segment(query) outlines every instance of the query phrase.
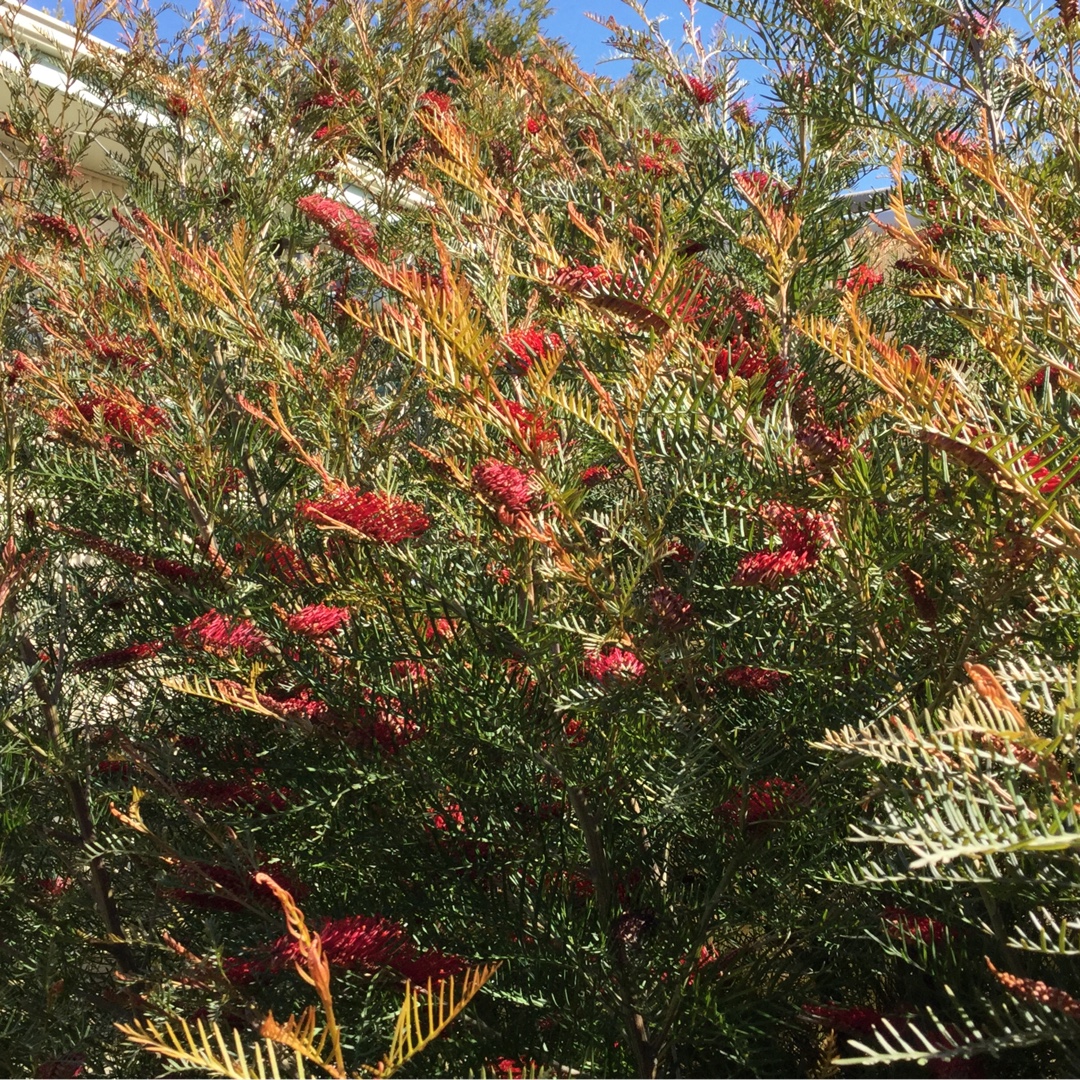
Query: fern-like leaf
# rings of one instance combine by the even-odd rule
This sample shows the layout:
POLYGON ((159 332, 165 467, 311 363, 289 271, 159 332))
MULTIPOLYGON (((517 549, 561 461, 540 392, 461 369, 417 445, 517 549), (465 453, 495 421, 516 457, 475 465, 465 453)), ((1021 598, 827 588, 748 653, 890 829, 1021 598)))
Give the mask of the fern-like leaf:
MULTIPOLYGON (((198 1070, 212 1076, 228 1078, 232 1080, 280 1080, 282 1073, 273 1042, 267 1039, 250 1047, 245 1046, 237 1032, 233 1030, 231 1040, 215 1022, 205 1026, 200 1019, 194 1032, 186 1021, 180 1020, 178 1028, 167 1022, 162 1029, 149 1020, 135 1020, 130 1025, 118 1024, 118 1029, 134 1044, 144 1050, 180 1064, 183 1068, 198 1070)), ((294 1059, 295 1065, 294 1075, 301 1080, 305 1077, 302 1058, 297 1054, 294 1059)))
POLYGON ((434 985, 429 979, 425 995, 411 984, 407 984, 405 1000, 399 1015, 389 1051, 374 1071, 376 1076, 387 1077, 396 1072, 441 1034, 464 1009, 494 974, 499 964, 469 969, 458 984, 453 977, 434 985), (426 996, 426 1002, 422 1002, 422 996, 426 996))

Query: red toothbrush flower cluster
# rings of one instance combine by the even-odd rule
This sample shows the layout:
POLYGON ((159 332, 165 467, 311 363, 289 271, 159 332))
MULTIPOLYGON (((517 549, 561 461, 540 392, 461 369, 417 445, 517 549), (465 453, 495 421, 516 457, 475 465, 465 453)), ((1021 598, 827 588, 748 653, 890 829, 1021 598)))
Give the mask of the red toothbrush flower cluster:
POLYGON ((809 421, 796 433, 796 442, 816 469, 826 475, 830 474, 850 456, 851 442, 840 430, 831 428, 818 421, 809 421))
POLYGON ((143 555, 117 545, 79 529, 66 526, 54 526, 59 531, 76 538, 88 549, 136 572, 153 573, 172 582, 185 585, 197 582, 202 576, 199 571, 168 558, 143 555))
POLYGON ((266 638, 254 625, 250 619, 230 617, 213 609, 180 627, 173 628, 174 638, 184 648, 199 649, 226 659, 238 651, 249 658, 259 653, 266 646, 266 638))
MULTIPOLYGON (((438 980, 461 974, 467 967, 465 959, 433 950, 420 952, 412 943, 401 925, 385 918, 354 915, 327 922, 319 932, 323 954, 332 967, 375 974, 387 969, 422 986, 430 979, 438 980)), ((223 960, 224 973, 235 985, 249 982, 255 977, 274 974, 293 968, 301 958, 300 945, 290 936, 282 936, 273 942, 263 954, 247 959, 237 957, 223 960)))
POLYGON ((946 925, 928 916, 919 916, 905 909, 897 907, 887 907, 881 913, 888 935, 896 940, 917 939, 927 944, 941 944, 950 932, 946 925))
POLYGON ((421 536, 430 527, 430 519, 419 505, 382 492, 362 492, 358 489, 348 489, 321 500, 302 501, 297 508, 302 516, 322 527, 346 527, 378 543, 395 544, 421 536))
POLYGON ((536 360, 546 360, 552 355, 562 349, 563 343, 559 335, 545 330, 537 324, 511 330, 502 341, 502 348, 511 355, 508 361, 514 374, 526 374, 536 360))
POLYGON ((475 491, 495 506, 510 513, 526 513, 533 507, 537 493, 534 479, 530 473, 494 459, 488 459, 475 466, 472 471, 472 484, 475 491))
POLYGON ((190 111, 190 103, 187 98, 179 94, 172 94, 167 97, 165 103, 165 107, 169 114, 178 119, 183 119, 187 117, 190 111))
POLYGON ((524 1077, 538 1075, 538 1066, 536 1060, 521 1058, 502 1058, 485 1064, 485 1073, 500 1080, 520 1080, 524 1077))
POLYGON ((291 632, 313 639, 320 639, 329 636, 347 624, 350 618, 350 609, 319 604, 307 605, 298 612, 286 616, 285 621, 288 628, 291 632))
POLYGON ((837 291, 859 293, 868 292, 881 285, 884 280, 883 274, 864 263, 858 265, 852 269, 846 278, 839 279, 836 283, 837 291))
POLYGON ((147 370, 150 366, 146 359, 147 346, 128 335, 121 337, 105 335, 87 337, 83 343, 84 348, 95 358, 111 366, 124 368, 134 374, 139 374, 147 370))
POLYGON ((698 104, 703 106, 714 103, 719 93, 713 84, 699 79, 693 76, 686 76, 686 84, 698 104))
POLYGON ((298 199, 296 205, 304 216, 327 231, 331 246, 356 258, 374 255, 377 249, 377 241, 374 228, 371 223, 351 207, 324 196, 314 194, 298 199))
POLYGON ((764 350, 741 337, 737 336, 719 348, 714 359, 713 366, 715 374, 723 380, 735 375, 748 380, 769 368, 768 360, 764 350))
POLYGON ((646 667, 638 657, 631 651, 615 645, 607 645, 600 649, 587 651, 584 658, 584 669, 586 674, 602 685, 609 686, 625 683, 641 682, 646 673, 646 667))
POLYGON ((297 108, 296 116, 297 120, 306 113, 314 109, 328 110, 339 109, 364 103, 363 94, 356 88, 343 93, 339 92, 328 92, 317 94, 300 102, 297 108))
POLYGON ((720 673, 721 679, 730 687, 753 695, 774 693, 791 678, 788 673, 751 666, 735 666, 720 673))
POLYGON ((663 557, 679 565, 690 565, 694 559, 694 553, 687 545, 677 538, 673 538, 668 543, 667 549, 663 557))
POLYGON ((620 467, 613 468, 606 465, 599 464, 587 467, 581 474, 580 481, 585 488, 592 488, 615 479, 624 470, 620 467))
POLYGON ((760 170, 738 172, 733 174, 733 180, 735 184, 744 195, 751 195, 760 199, 769 196, 776 195, 785 200, 790 196, 791 190, 784 184, 760 170))
MULTIPOLYGON (((256 880, 257 871, 242 873, 230 867, 200 862, 189 862, 181 865, 176 873, 183 885, 165 890, 165 894, 176 902, 199 909, 238 912, 253 904, 277 909, 278 903, 276 897, 266 885, 256 880)), ((287 878, 275 866, 273 877, 296 898, 304 896, 308 891, 306 887, 287 878)), ((267 867, 260 872, 267 873, 267 867)))
POLYGON ((430 90, 421 94, 417 100, 418 107, 423 111, 436 115, 450 115, 453 110, 453 105, 449 96, 441 91, 430 90))
POLYGON ((30 214, 27 220, 31 228, 38 232, 46 235, 59 242, 73 245, 79 243, 82 237, 78 228, 59 216, 35 212, 30 214))
POLYGON ((807 1016, 827 1027, 842 1033, 870 1035, 885 1016, 877 1010, 863 1006, 847 1007, 834 1004, 803 1005, 802 1010, 807 1016))
POLYGON ((393 755, 411 742, 421 737, 423 732, 419 724, 403 711, 401 702, 396 698, 388 698, 365 689, 363 693, 364 702, 357 710, 358 728, 349 734, 349 740, 371 748, 378 747, 381 752, 387 755, 393 755))
POLYGON ((748 827, 760 827, 769 825, 780 818, 790 816, 798 807, 807 804, 806 790, 801 783, 789 781, 777 777, 754 782, 746 791, 739 789, 717 809, 718 813, 734 822, 743 822, 748 827))
POLYGON ((753 127, 754 123, 750 104, 745 100, 739 100, 732 103, 729 110, 729 115, 735 122, 738 126, 744 129, 749 129, 753 127))
MULTIPOLYGON (((1056 474, 1052 475, 1049 469, 1041 463, 1045 460, 1036 451, 1032 450, 1025 453, 1020 460, 1024 466, 1029 472, 1027 477, 1030 482, 1036 485, 1040 493, 1048 496, 1054 494, 1063 484, 1062 472, 1068 473, 1075 469, 1080 462, 1075 457, 1056 474)), ((1067 487, 1075 482, 1080 473, 1063 482, 1067 487)))
MULTIPOLYGON (((85 421, 92 424, 99 418, 104 425, 134 444, 138 444, 158 431, 168 427, 168 420, 164 412, 158 407, 96 394, 83 395, 76 403, 76 410, 85 421)), ((52 423, 61 433, 70 430, 74 427, 72 415, 62 407, 53 414, 52 423)), ((109 445, 116 446, 121 445, 114 440, 109 445)))
POLYGON ((548 124, 548 119, 546 115, 542 113, 537 115, 529 116, 525 123, 525 129, 528 134, 532 135, 536 135, 548 124))
POLYGON ((766 306, 760 298, 741 288, 735 288, 728 292, 724 300, 722 319, 731 319, 737 334, 742 337, 766 315, 766 306))
MULTIPOLYGON (((542 413, 535 413, 513 400, 506 400, 504 410, 505 414, 520 434, 528 450, 543 457, 557 452, 560 439, 559 431, 548 424, 547 419, 542 413)), ((515 454, 520 452, 517 442, 508 438, 508 446, 515 454)))
POLYGON ((261 813, 270 813, 282 810, 287 806, 289 793, 286 789, 274 789, 267 783, 242 775, 239 779, 227 780, 212 778, 201 778, 175 783, 176 790, 182 795, 197 799, 209 807, 223 809, 245 807, 261 813))
POLYGON ((832 535, 833 525, 831 517, 803 508, 799 508, 780 503, 770 503, 762 508, 761 515, 777 534, 781 542, 779 549, 752 553, 741 559, 732 578, 732 584, 738 586, 761 584, 772 587, 817 565, 821 553, 832 535))
POLYGON ((163 649, 163 641, 136 643, 75 662, 72 666, 72 671, 78 674, 105 669, 114 669, 154 657, 163 649))
POLYGON ((649 598, 650 607, 653 615, 662 628, 670 632, 684 630, 694 625, 697 620, 697 614, 692 602, 666 586, 662 586, 653 591, 649 598))
MULTIPOLYGON (((306 725, 322 724, 336 720, 336 715, 327 703, 316 696, 309 686, 291 690, 274 690, 257 696, 260 704, 289 721, 306 725)), ((247 692, 245 688, 235 683, 217 682, 218 687, 228 686, 235 691, 240 699, 244 698, 247 692)))
POLYGON ((576 263, 570 266, 559 269, 552 280, 554 287, 576 295, 589 296, 609 287, 614 283, 615 277, 610 270, 601 265, 591 265, 576 263))
POLYGON ((294 549, 276 539, 257 547, 258 558, 263 567, 277 579, 291 585, 305 584, 313 581, 313 574, 304 557, 294 549))

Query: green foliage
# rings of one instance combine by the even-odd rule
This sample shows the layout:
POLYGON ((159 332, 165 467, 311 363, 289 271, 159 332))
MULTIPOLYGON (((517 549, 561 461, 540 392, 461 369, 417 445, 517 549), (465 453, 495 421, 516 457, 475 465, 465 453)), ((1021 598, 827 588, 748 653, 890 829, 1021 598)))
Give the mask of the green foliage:
POLYGON ((154 1052, 181 1068, 230 1075, 423 1069, 437 1075, 898 1075, 915 1064, 935 1075, 1073 1075, 1076 1057, 1076 725, 1080 285, 1076 272, 1075 12, 1032 16, 1026 39, 998 19, 931 5, 728 4, 745 40, 666 42, 636 7, 639 27, 610 29, 636 70, 620 85, 585 74, 537 32, 545 6, 382 0, 286 10, 253 2, 236 24, 210 6, 170 50, 158 50, 151 16, 126 54, 83 48, 54 62, 94 92, 47 90, 27 63, 6 73, 12 104, 2 130, 23 157, 3 202, 3 493, 0 902, 5 930, 0 1063, 14 1075, 145 1075, 154 1052), (874 229, 849 193, 887 165, 894 175, 874 229), (752 112, 738 77, 742 60, 761 65, 769 100, 752 112))

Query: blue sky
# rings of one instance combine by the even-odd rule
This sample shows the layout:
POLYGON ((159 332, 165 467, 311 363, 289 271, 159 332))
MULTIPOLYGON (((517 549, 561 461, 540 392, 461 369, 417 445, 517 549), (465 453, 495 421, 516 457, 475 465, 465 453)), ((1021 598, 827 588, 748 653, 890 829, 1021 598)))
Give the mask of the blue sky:
MULTIPOLYGON (((585 0, 584 5, 571 2, 552 4, 552 12, 546 23, 546 31, 549 36, 562 38, 574 48, 579 62, 583 67, 615 78, 627 70, 625 62, 604 63, 614 52, 603 44, 610 32, 587 18, 585 12, 589 12, 604 20, 613 15, 621 23, 635 29, 641 28, 641 21, 628 7, 616 0, 585 0)), ((675 46, 680 43, 687 14, 686 4, 680 0, 647 0, 645 9, 650 19, 664 17, 663 33, 675 46)), ((717 12, 699 3, 696 7, 696 23, 707 43, 719 17, 717 12)))
MULTIPOLYGON (((608 63, 614 54, 604 43, 610 32, 587 17, 586 11, 604 19, 614 15, 619 22, 634 28, 641 28, 641 22, 633 12, 619 0, 584 0, 578 2, 552 2, 550 15, 545 24, 547 36, 560 38, 571 45, 583 67, 615 78, 629 70, 627 61, 608 63)), ((676 45, 681 41, 687 10, 685 0, 646 0, 646 12, 651 19, 665 17, 663 28, 665 36, 676 45)), ((718 18, 717 12, 698 3, 696 7, 696 21, 707 41, 718 18)), ((169 32, 179 24, 179 16, 162 18, 160 25, 169 32)), ((73 17, 73 0, 62 0, 64 18, 70 21, 73 17)), ((194 0, 172 0, 177 8, 196 7, 194 0)), ((34 0, 28 5, 53 12, 55 6, 34 0)), ((110 27, 107 23, 99 31, 99 36, 112 40, 110 27)))

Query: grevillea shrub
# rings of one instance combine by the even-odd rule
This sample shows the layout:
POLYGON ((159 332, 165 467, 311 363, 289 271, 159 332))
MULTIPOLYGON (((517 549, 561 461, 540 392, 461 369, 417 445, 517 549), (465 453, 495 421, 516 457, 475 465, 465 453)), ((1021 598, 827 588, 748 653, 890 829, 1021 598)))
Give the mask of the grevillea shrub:
MULTIPOLYGON (((727 3, 768 83, 755 102, 736 79, 737 46, 667 48, 655 26, 610 31, 635 73, 620 85, 590 75, 535 31, 540 8, 381 0, 285 10, 254 2, 236 25, 205 5, 183 42, 161 54, 145 19, 124 55, 87 48, 69 62, 90 95, 62 116, 26 63, 4 71, 13 99, 2 130, 21 156, 2 201, 3 465, 0 666, 3 675, 2 1066, 14 1075, 146 1075, 184 1022, 218 1030, 225 1046, 302 1045, 340 1076, 381 1058, 407 980, 445 1001, 469 978, 469 1009, 410 1066, 427 1074, 666 1075, 1072 1075, 1078 1050, 1076 698, 1080 334, 1074 4, 1038 16, 1025 38, 1001 14, 914 4, 727 3), (851 192, 892 166, 891 192, 875 227, 851 192), (110 148, 120 193, 96 194, 86 157, 93 139, 110 148)), ((173 1058, 190 1073, 228 1070, 180 1034, 173 1058)))

